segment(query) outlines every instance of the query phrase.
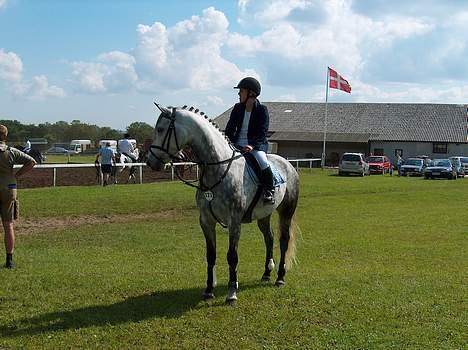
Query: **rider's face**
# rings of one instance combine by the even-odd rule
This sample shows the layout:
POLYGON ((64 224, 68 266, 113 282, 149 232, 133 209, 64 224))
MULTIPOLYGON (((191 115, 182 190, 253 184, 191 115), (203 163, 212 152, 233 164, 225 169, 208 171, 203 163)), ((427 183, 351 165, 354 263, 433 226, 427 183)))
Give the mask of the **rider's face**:
POLYGON ((239 94, 239 99, 240 103, 245 103, 247 101, 248 97, 248 90, 246 89, 241 88, 240 90, 239 88, 239 91, 238 96, 239 94))

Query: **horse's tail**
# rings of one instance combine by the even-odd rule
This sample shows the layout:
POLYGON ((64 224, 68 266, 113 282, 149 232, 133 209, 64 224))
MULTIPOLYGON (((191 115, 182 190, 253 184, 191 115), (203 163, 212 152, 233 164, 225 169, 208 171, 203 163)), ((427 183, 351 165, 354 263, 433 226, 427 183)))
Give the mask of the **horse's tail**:
POLYGON ((296 221, 296 215, 294 214, 291 220, 289 228, 289 237, 288 246, 285 257, 285 266, 287 270, 292 269, 293 265, 297 264, 296 253, 296 241, 299 228, 296 221))

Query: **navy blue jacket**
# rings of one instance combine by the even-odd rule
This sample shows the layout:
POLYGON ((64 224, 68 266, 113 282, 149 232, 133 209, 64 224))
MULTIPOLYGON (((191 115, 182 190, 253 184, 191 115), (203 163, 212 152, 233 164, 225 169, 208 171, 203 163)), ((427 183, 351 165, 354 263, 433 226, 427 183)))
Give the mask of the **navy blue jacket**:
MULTIPOLYGON (((268 147, 267 135, 269 126, 269 115, 266 105, 261 104, 259 100, 256 100, 251 113, 248 128, 248 144, 258 150, 267 151, 268 147)), ((242 126, 245 112, 245 105, 237 102, 231 112, 230 118, 225 129, 225 133, 232 143, 237 144, 242 126)))

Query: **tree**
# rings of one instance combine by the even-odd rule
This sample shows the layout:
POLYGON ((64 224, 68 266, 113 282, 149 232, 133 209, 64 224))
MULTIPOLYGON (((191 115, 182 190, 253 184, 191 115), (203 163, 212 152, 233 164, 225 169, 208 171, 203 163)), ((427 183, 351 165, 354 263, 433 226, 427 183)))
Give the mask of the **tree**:
POLYGON ((152 137, 153 131, 153 127, 150 125, 144 122, 133 122, 127 127, 127 131, 130 135, 131 137, 136 139, 138 143, 142 143, 147 139, 151 139, 152 137))

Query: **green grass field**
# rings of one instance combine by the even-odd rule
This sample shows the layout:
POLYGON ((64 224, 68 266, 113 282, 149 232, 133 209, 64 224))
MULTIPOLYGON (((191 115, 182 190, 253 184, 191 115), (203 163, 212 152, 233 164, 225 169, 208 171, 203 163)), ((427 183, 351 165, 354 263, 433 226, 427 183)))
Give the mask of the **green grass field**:
MULTIPOLYGON (((286 276, 286 287, 282 289, 260 283, 264 260, 263 238, 254 223, 243 226, 239 250, 239 300, 236 308, 224 304, 228 274, 226 255, 228 240, 225 230, 218 228, 217 298, 209 304, 200 300, 206 278, 204 238, 199 227, 193 189, 178 183, 168 183, 102 187, 75 187, 21 190, 19 194, 21 202, 22 220, 30 223, 31 232, 18 235, 15 257, 17 270, 0 269, 0 348, 55 349, 73 348, 230 349, 462 349, 467 347, 467 225, 468 178, 455 181, 428 181, 416 178, 381 177, 338 177, 316 170, 301 172, 301 193, 298 220, 302 233, 298 241, 298 263, 286 276), (66 217, 76 220, 67 225, 66 217)), ((275 243, 275 257, 279 248, 275 243)))
POLYGON ((94 163, 96 156, 95 154, 79 154, 77 155, 70 156, 66 155, 46 155, 47 158, 45 162, 46 164, 65 163, 82 163, 87 164, 94 163))

